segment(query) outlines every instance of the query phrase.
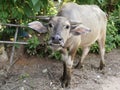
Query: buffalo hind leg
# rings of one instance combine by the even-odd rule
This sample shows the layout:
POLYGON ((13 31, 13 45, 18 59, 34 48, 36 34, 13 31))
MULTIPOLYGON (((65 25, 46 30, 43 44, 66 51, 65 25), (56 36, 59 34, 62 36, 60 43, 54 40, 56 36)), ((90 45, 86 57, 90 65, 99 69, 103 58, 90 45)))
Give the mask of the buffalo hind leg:
POLYGON ((90 49, 90 47, 84 47, 82 50, 82 54, 81 58, 78 63, 75 67, 76 68, 82 68, 83 66, 83 62, 86 56, 87 56, 90 49))
POLYGON ((98 40, 99 47, 100 51, 100 55, 101 57, 99 69, 102 70, 105 66, 104 56, 105 52, 105 36, 99 39, 98 40))

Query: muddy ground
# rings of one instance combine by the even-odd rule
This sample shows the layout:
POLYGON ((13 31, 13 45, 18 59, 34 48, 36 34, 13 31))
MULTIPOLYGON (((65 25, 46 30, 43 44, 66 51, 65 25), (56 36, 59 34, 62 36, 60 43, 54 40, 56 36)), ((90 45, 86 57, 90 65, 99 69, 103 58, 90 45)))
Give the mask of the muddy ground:
MULTIPOLYGON (((106 66, 104 70, 102 71, 100 71, 97 69, 99 65, 100 56, 95 54, 89 54, 86 58, 84 62, 84 68, 82 69, 73 69, 71 84, 69 88, 64 88, 66 89, 61 88, 59 77, 60 78, 62 74, 62 63, 61 61, 57 61, 46 57, 47 58, 42 58, 30 56, 26 56, 22 54, 19 54, 17 59, 18 59, 16 63, 12 67, 7 74, 4 68, 4 64, 0 64, 2 68, 1 67, 0 74, 0 90, 120 90, 120 49, 116 49, 111 52, 106 54, 105 56, 106 66)), ((75 59, 79 59, 78 55, 75 59)))

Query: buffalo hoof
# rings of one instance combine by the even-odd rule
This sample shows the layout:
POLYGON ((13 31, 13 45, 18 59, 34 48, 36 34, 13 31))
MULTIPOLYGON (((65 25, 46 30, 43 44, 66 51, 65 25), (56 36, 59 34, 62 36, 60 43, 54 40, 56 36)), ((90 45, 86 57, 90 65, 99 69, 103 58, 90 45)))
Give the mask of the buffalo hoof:
POLYGON ((73 67, 76 69, 81 69, 85 66, 83 64, 79 64, 79 63, 75 66, 73 67))
POLYGON ((100 62, 99 70, 103 70, 105 66, 105 64, 101 63, 100 62))
POLYGON ((66 78, 63 77, 63 75, 60 79, 61 83, 61 86, 64 88, 68 87, 70 84, 70 79, 66 78))

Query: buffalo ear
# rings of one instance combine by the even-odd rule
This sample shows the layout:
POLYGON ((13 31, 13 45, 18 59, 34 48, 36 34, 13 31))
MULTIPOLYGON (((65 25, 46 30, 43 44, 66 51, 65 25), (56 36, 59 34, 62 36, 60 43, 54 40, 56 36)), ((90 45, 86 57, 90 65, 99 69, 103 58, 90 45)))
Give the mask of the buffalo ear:
POLYGON ((91 32, 91 30, 87 27, 81 24, 76 26, 70 31, 73 35, 78 35, 85 34, 91 32))
POLYGON ((38 21, 34 21, 30 23, 28 23, 28 27, 38 32, 39 33, 46 33, 47 32, 47 28, 40 22, 38 21))

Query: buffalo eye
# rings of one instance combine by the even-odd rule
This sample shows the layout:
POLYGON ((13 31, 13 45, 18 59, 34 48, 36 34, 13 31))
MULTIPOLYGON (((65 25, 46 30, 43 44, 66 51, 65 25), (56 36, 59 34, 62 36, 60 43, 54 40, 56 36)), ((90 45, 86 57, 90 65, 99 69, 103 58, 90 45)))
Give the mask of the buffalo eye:
POLYGON ((67 25, 66 24, 65 29, 69 29, 70 27, 71 26, 67 25))
POLYGON ((52 25, 54 24, 50 23, 47 25, 51 28, 54 26, 52 25))

